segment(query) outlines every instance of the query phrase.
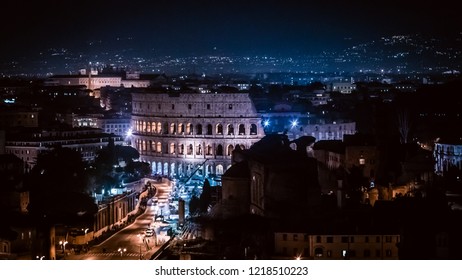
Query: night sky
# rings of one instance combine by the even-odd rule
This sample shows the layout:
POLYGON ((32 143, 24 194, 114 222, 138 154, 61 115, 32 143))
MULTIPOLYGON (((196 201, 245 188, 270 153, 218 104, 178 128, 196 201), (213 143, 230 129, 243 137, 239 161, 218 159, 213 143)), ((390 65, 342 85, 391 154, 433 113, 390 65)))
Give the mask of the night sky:
POLYGON ((277 0, 264 1, 240 0, 224 1, 198 0, 194 1, 162 0, 151 1, 89 0, 70 1, 56 0, 28 1, 16 0, 9 1, 7 7, 2 8, 0 27, 2 38, 0 46, 1 59, 6 60, 19 55, 30 55, 49 47, 64 48, 81 51, 88 51, 91 46, 89 42, 101 40, 107 42, 119 37, 124 38, 130 37, 134 40, 124 41, 128 47, 133 46, 160 54, 177 56, 195 54, 269 54, 274 55, 309 54, 327 50, 343 48, 347 38, 357 41, 376 39, 382 36, 415 33, 425 33, 436 34, 462 31, 462 22, 454 1, 368 1, 313 1, 277 0))

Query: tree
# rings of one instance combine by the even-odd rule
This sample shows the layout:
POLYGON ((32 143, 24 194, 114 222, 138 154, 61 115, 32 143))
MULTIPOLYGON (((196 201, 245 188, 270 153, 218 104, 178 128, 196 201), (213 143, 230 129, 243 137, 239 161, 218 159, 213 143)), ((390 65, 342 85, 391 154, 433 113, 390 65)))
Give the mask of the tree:
POLYGON ((30 202, 28 206, 29 212, 40 219, 45 218, 50 222, 59 222, 69 224, 79 224, 84 223, 91 226, 94 214, 97 212, 97 207, 94 202, 93 198, 86 194, 87 178, 86 180, 85 166, 80 153, 69 148, 56 147, 39 155, 37 159, 37 163, 32 170, 26 183, 30 190, 30 202))
POLYGON ((68 148, 56 147, 48 151, 39 154, 37 158, 37 163, 31 171, 31 178, 32 190, 45 191, 45 192, 60 191, 65 191, 84 192, 86 188, 85 165, 79 152, 68 148))
POLYGON ((126 165, 127 164, 131 162, 135 159, 138 159, 140 156, 139 152, 134 148, 130 146, 126 146, 118 145, 115 148, 115 154, 117 158, 117 159, 121 159, 125 161, 126 165))

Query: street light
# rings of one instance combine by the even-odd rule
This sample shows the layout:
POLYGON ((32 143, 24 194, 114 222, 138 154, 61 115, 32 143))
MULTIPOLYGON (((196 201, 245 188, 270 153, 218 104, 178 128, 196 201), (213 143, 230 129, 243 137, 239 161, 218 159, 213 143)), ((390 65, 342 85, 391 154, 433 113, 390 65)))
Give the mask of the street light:
POLYGON ((126 252, 126 248, 119 248, 118 250, 120 253, 122 258, 124 252, 126 252))
POLYGON ((62 251, 64 255, 65 252, 65 247, 68 242, 66 241, 60 241, 59 243, 62 247, 62 251))
POLYGON ((87 234, 87 233, 89 229, 90 228, 86 228, 84 231, 84 237, 85 241, 84 239, 85 244, 88 244, 87 237, 86 238, 87 234))

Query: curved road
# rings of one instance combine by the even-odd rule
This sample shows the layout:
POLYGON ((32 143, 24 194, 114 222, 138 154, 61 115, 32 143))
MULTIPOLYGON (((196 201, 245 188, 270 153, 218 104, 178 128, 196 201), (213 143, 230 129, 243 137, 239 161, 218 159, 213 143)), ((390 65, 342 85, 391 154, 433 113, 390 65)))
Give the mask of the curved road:
MULTIPOLYGON (((101 243, 92 247, 88 252, 84 253, 67 255, 65 259, 74 260, 132 260, 149 259, 159 248, 161 244, 155 245, 156 236, 148 237, 144 236, 145 231, 153 221, 155 215, 158 211, 158 207, 149 199, 146 211, 136 219, 133 223, 122 229, 101 243)), ((164 179, 162 183, 154 183, 157 189, 156 194, 159 205, 168 205, 168 197, 172 189, 169 181, 164 179)))

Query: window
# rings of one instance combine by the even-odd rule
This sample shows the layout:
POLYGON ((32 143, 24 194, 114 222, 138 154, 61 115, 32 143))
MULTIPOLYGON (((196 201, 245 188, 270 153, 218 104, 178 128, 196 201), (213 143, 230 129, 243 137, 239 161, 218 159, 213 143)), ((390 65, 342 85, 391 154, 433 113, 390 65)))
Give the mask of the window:
POLYGON ((172 110, 176 109, 175 108, 175 105, 173 103, 172 105, 172 110))
POLYGON ((299 235, 295 234, 293 236, 293 241, 298 241, 298 236, 299 235))
POLYGON ((359 164, 361 165, 365 165, 365 159, 364 158, 360 158, 359 160, 359 164))
POLYGON ((233 109, 233 105, 231 104, 228 105, 229 110, 232 110, 233 109))
POLYGON ((321 243, 321 236, 316 236, 316 243, 321 243))
POLYGON ((381 241, 380 240, 380 236, 377 236, 376 239, 376 243, 380 243, 381 241))
POLYGON ((342 236, 341 241, 343 243, 348 243, 348 236, 342 236))
POLYGON ((369 243, 369 237, 367 235, 365 238, 365 243, 369 243))
POLYGON ((392 251, 389 249, 386 250, 386 255, 387 257, 391 257, 392 255, 392 251))
POLYGON ((369 249, 365 249, 364 252, 364 256, 365 258, 369 258, 371 254, 370 250, 369 249))
POLYGON ((385 239, 386 244, 387 243, 391 243, 392 241, 392 237, 390 236, 386 236, 385 239))
POLYGON ((192 105, 190 104, 188 104, 188 109, 191 110, 192 109, 192 105))
POLYGON ((206 106, 209 111, 211 107, 211 105, 210 104, 206 104, 208 105, 206 106))
POLYGON ((323 255, 323 249, 318 247, 318 248, 315 249, 314 253, 316 257, 322 257, 323 255))
POLYGON ((332 251, 331 250, 327 250, 326 253, 327 257, 332 257, 332 251))
POLYGON ((282 237, 283 241, 287 241, 287 234, 283 234, 282 237))
POLYGON ((328 236, 326 239, 326 242, 329 243, 333 243, 333 237, 332 236, 328 236))

